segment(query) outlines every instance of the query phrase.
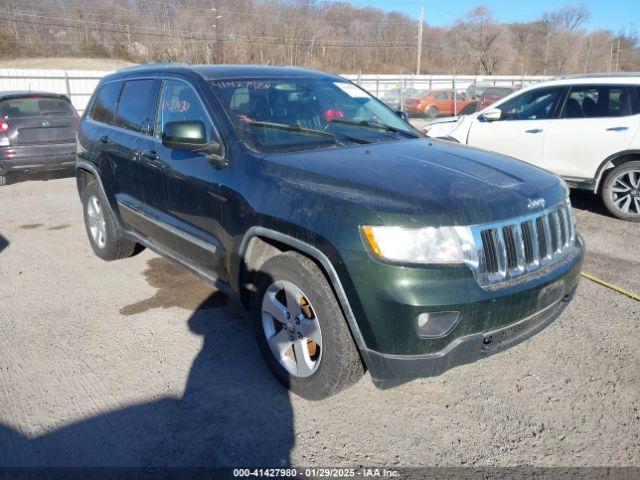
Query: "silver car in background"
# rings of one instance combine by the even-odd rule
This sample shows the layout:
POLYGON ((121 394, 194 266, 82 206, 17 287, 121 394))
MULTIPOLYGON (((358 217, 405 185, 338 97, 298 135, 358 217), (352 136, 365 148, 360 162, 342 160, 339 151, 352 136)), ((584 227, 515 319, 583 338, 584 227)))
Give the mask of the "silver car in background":
POLYGON ((65 95, 43 92, 13 91, 0 93, 0 185, 6 184, 9 177, 15 174, 29 174, 39 172, 50 172, 63 173, 68 170, 69 176, 74 176, 75 156, 76 151, 75 134, 79 119, 78 113, 65 95))

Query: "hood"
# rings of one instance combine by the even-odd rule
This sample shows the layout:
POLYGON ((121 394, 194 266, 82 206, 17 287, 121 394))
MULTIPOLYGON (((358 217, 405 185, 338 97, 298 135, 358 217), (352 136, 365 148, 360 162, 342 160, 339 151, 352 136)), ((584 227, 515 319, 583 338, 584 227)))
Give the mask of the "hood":
POLYGON ((453 143, 427 139, 416 139, 329 149, 271 154, 265 157, 263 166, 266 174, 276 176, 280 184, 307 190, 309 194, 324 195, 326 201, 354 203, 372 210, 386 223, 401 225, 470 225, 494 222, 528 214, 563 201, 567 192, 560 178, 551 173, 512 158, 453 143))

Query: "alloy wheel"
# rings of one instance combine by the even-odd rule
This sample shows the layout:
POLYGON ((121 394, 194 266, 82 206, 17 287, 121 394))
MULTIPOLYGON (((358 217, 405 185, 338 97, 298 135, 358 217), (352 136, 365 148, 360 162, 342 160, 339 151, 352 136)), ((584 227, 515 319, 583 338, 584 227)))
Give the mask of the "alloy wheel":
POLYGON ((640 216, 640 170, 633 169, 624 171, 617 175, 612 181, 609 193, 611 201, 616 208, 626 215, 640 216))
POLYGON ((89 230, 93 241, 95 245, 102 249, 106 244, 106 224, 104 214, 99 199, 94 195, 89 197, 87 204, 87 217, 89 230))
POLYGON ((303 378, 311 376, 319 367, 322 355, 322 336, 320 326, 313 307, 303 292, 293 283, 286 281, 276 281, 266 290, 262 300, 262 321, 263 331, 270 349, 277 361, 290 375, 303 378))

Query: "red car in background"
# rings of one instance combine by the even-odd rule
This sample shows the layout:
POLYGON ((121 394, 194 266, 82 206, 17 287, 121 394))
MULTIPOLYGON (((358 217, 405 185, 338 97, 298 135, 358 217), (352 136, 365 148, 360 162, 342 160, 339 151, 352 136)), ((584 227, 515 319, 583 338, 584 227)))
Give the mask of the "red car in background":
POLYGON ((409 97, 405 98, 403 104, 403 110, 413 117, 422 115, 422 113, 418 108, 420 104, 421 100, 429 94, 429 90, 418 90, 413 94, 409 97))
POLYGON ((506 96, 514 92, 517 88, 507 87, 489 87, 479 96, 478 101, 477 110, 479 111, 491 105, 506 96))
POLYGON ((459 112, 472 101, 462 94, 456 94, 454 103, 454 92, 451 90, 432 90, 419 102, 417 109, 420 115, 423 115, 429 118, 435 118, 439 116, 451 116, 459 112))

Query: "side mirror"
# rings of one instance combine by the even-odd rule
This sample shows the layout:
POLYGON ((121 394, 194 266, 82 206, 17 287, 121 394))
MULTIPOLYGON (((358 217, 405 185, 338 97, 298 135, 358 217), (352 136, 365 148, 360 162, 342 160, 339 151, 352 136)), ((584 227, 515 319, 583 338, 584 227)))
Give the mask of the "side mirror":
POLYGON ((502 111, 498 108, 494 108, 489 110, 488 110, 484 113, 481 116, 482 120, 484 121, 491 122, 500 120, 502 116, 502 111))
POLYGON ((218 141, 207 141, 207 136, 204 124, 200 121, 176 121, 176 122, 166 122, 162 136, 162 144, 168 148, 185 151, 205 153, 215 158, 219 159, 224 156, 223 147, 218 141))
POLYGON ((396 115, 404 121, 408 123, 409 123, 409 116, 407 112, 405 111, 397 110, 399 111, 395 111, 396 115))

